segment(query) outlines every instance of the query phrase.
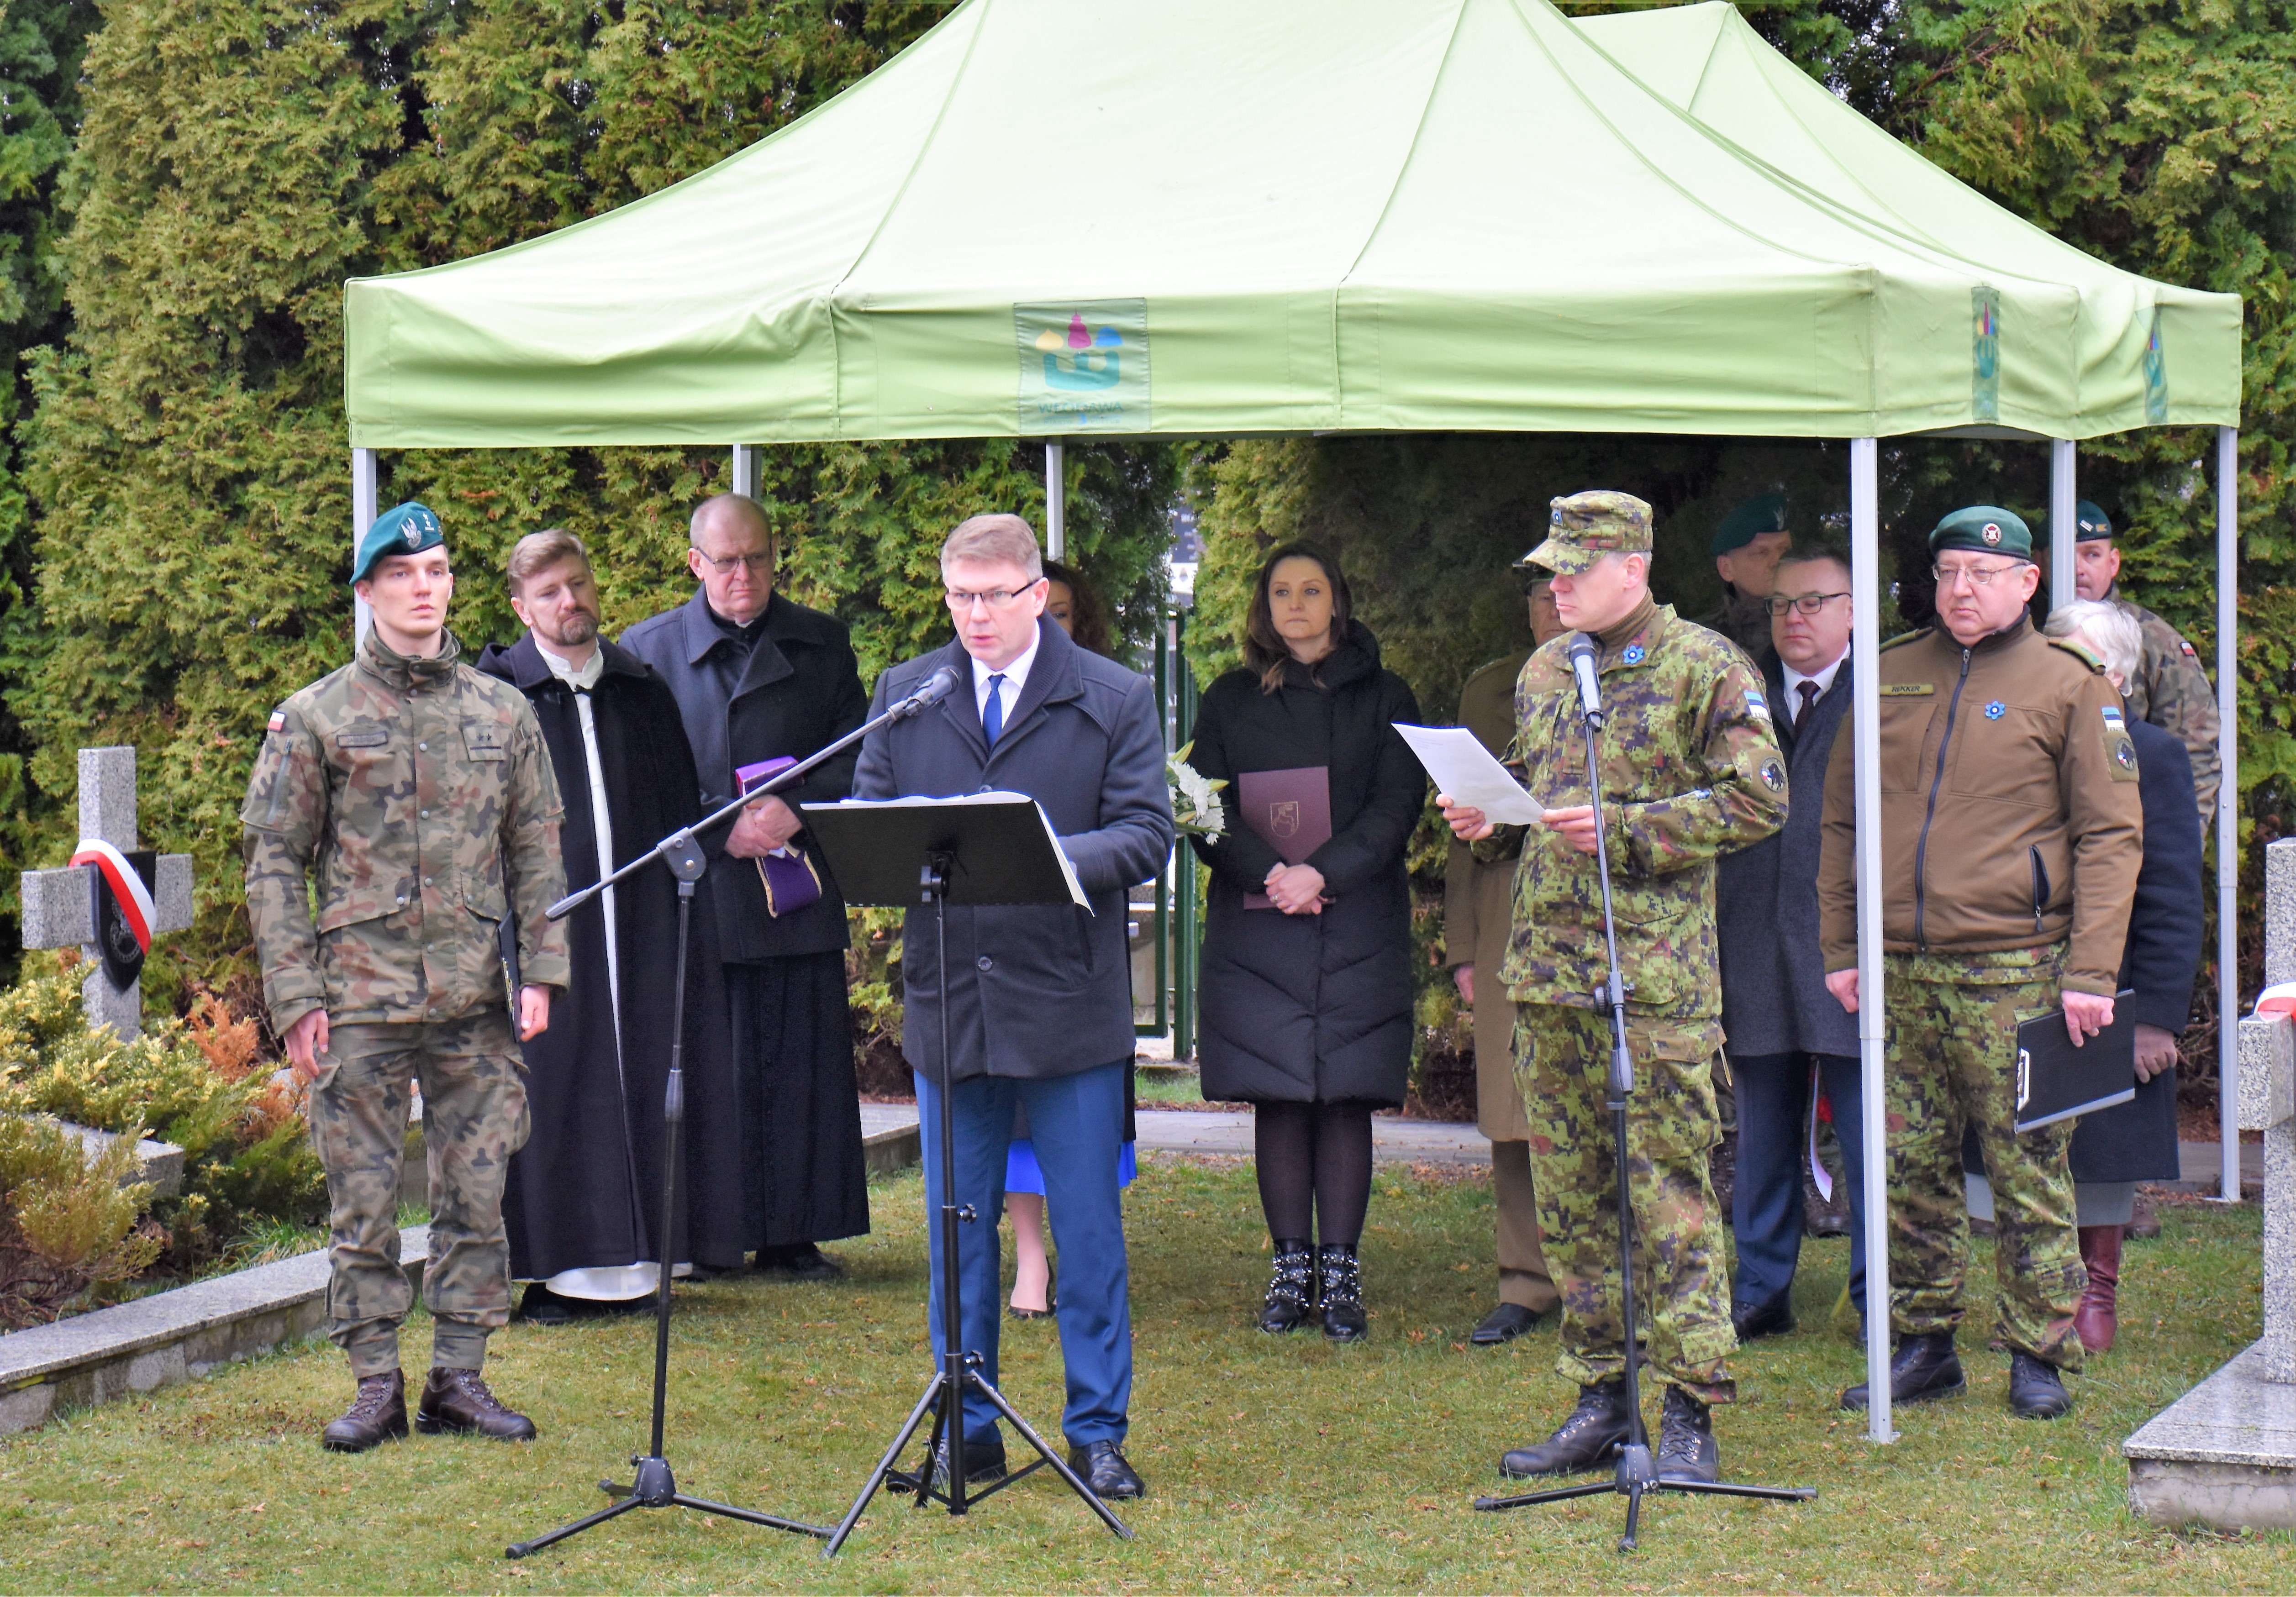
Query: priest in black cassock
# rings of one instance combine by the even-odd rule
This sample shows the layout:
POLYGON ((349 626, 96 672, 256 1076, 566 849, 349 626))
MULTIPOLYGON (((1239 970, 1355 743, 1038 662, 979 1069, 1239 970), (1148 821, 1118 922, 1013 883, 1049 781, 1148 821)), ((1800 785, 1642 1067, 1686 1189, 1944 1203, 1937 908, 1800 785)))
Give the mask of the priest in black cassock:
MULTIPOLYGON (((529 1282, 520 1314, 546 1323, 642 1304, 657 1288, 664 1093, 669 1065, 677 915, 676 881, 665 868, 650 867, 594 899, 569 918, 574 980, 546 1032, 524 1045, 532 1134, 512 1161, 504 1206, 514 1278, 529 1282)), ((561 840, 570 892, 597 881, 601 859, 623 864, 701 814, 692 753, 671 692, 641 660, 599 636, 599 607, 587 555, 573 534, 553 529, 522 538, 507 564, 512 603, 529 635, 511 648, 488 647, 478 667, 516 685, 530 701, 545 736, 566 811, 561 840)), ((685 1015, 685 1105, 672 1263, 709 1269, 739 1269, 744 1251, 735 1085, 713 903, 705 880, 693 909, 685 1015)))
MULTIPOLYGON (((845 964, 849 938, 845 905, 792 804, 844 798, 851 791, 857 747, 811 771, 798 787, 745 809, 714 851, 708 882, 715 889, 740 1097, 748 1238, 760 1269, 818 1281, 842 1273, 818 1243, 866 1233, 870 1226, 845 964)), ((864 722, 868 703, 845 626, 776 592, 775 542, 762 509, 750 498, 729 493, 705 501, 691 518, 688 563, 700 586, 689 602, 634 626, 620 642, 660 674, 676 698, 693 751, 704 809, 719 806, 783 761, 803 760, 864 722)))

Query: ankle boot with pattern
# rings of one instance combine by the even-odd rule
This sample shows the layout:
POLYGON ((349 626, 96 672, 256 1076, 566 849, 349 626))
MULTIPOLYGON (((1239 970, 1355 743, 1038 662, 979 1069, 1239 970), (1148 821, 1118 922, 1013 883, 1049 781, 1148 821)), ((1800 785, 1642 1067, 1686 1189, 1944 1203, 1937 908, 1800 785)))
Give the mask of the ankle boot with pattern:
POLYGON ((1361 1341, 1368 1337, 1367 1316, 1362 1296, 1360 1263, 1355 1247, 1333 1244, 1322 1247, 1318 1257, 1319 1296, 1323 1310, 1324 1336, 1331 1340, 1343 1342, 1361 1341))
POLYGON ((1259 1329, 1270 1334, 1294 1331, 1306 1323, 1314 1288, 1314 1254, 1307 1241, 1279 1239, 1275 1240, 1272 1277, 1258 1322, 1259 1329))

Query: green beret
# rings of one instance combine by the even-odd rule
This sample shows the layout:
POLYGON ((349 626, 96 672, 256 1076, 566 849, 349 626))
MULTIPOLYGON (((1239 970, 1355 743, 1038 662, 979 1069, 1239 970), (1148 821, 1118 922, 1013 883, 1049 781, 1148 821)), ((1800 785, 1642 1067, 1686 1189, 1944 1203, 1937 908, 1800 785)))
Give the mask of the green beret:
POLYGON ((1759 536, 1788 532, 1786 495, 1781 491, 1760 495, 1738 505, 1717 526, 1710 539, 1710 554, 1718 559, 1750 544, 1759 536))
POLYGON ((408 555, 444 545, 441 525, 435 512, 419 502, 406 502, 382 513, 373 523, 357 545, 351 580, 354 585, 367 578, 379 561, 392 555, 408 555))
POLYGON ((2077 542, 2109 540, 2113 536, 2113 528, 2107 515, 2094 502, 2080 500, 2076 510, 2077 542))
POLYGON ((1652 548, 1652 506, 1634 495, 1612 490, 1591 490, 1551 500, 1548 537, 1515 563, 1518 569, 1536 566, 1557 572, 1574 575, 1587 570, 1608 553, 1648 553, 1652 548))
POLYGON ((1997 506, 1977 505, 1956 510, 1945 517, 1928 537, 1932 553, 1958 549, 2007 555, 2030 562, 2032 558, 2032 541, 2028 523, 2013 512, 1997 506))

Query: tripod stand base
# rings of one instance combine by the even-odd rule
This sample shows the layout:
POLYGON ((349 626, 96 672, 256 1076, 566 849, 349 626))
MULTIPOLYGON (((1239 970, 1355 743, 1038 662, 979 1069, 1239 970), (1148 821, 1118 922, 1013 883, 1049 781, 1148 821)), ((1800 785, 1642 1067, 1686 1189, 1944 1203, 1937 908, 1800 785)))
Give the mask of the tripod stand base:
POLYGON ((1588 1482, 1505 1497, 1477 1497, 1472 1505, 1477 1511, 1502 1511, 1525 1506, 1609 1494, 1624 1495, 1628 1499, 1627 1524, 1618 1549, 1621 1553, 1636 1549, 1640 1511, 1643 1497, 1655 1493, 1745 1497, 1782 1501, 1811 1501, 1817 1495, 1816 1488, 1784 1488, 1719 1482, 1681 1481, 1659 1478, 1647 1445, 1622 1447, 1614 1476, 1611 1480, 1588 1482))
POLYGON ((823 1538, 832 1536, 830 1529, 679 1494, 668 1462, 658 1456, 633 1457, 636 1477, 628 1486, 601 1480, 600 1489, 619 1498, 609 1506, 529 1541, 509 1544, 504 1556, 518 1560, 636 1509, 685 1508, 788 1532, 823 1538))

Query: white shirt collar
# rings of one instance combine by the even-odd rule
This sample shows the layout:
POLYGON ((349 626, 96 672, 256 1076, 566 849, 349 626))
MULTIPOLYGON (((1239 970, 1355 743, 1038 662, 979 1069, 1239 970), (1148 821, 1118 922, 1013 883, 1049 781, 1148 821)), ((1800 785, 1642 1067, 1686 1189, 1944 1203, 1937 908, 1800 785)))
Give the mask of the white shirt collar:
POLYGON ((604 657, 603 646, 594 646, 587 661, 578 668, 544 644, 537 635, 535 640, 537 648, 554 676, 567 682, 578 691, 587 692, 594 689, 603 672, 604 657))
POLYGON ((992 675, 1003 676, 1003 703, 1007 721, 1017 704, 1039 649, 1042 635, 1040 630, 1032 634, 1024 651, 1000 670, 994 670, 977 658, 972 658, 974 693, 977 709, 985 715, 989 679, 992 675))
POLYGON ((1843 653, 1830 664, 1815 673, 1806 675, 1781 660, 1785 689, 1785 706, 1789 716, 1798 714, 1800 707, 1799 684, 1806 680, 1816 685, 1816 696, 1822 698, 1830 689, 1842 665, 1849 655, 1846 647, 1843 653))

